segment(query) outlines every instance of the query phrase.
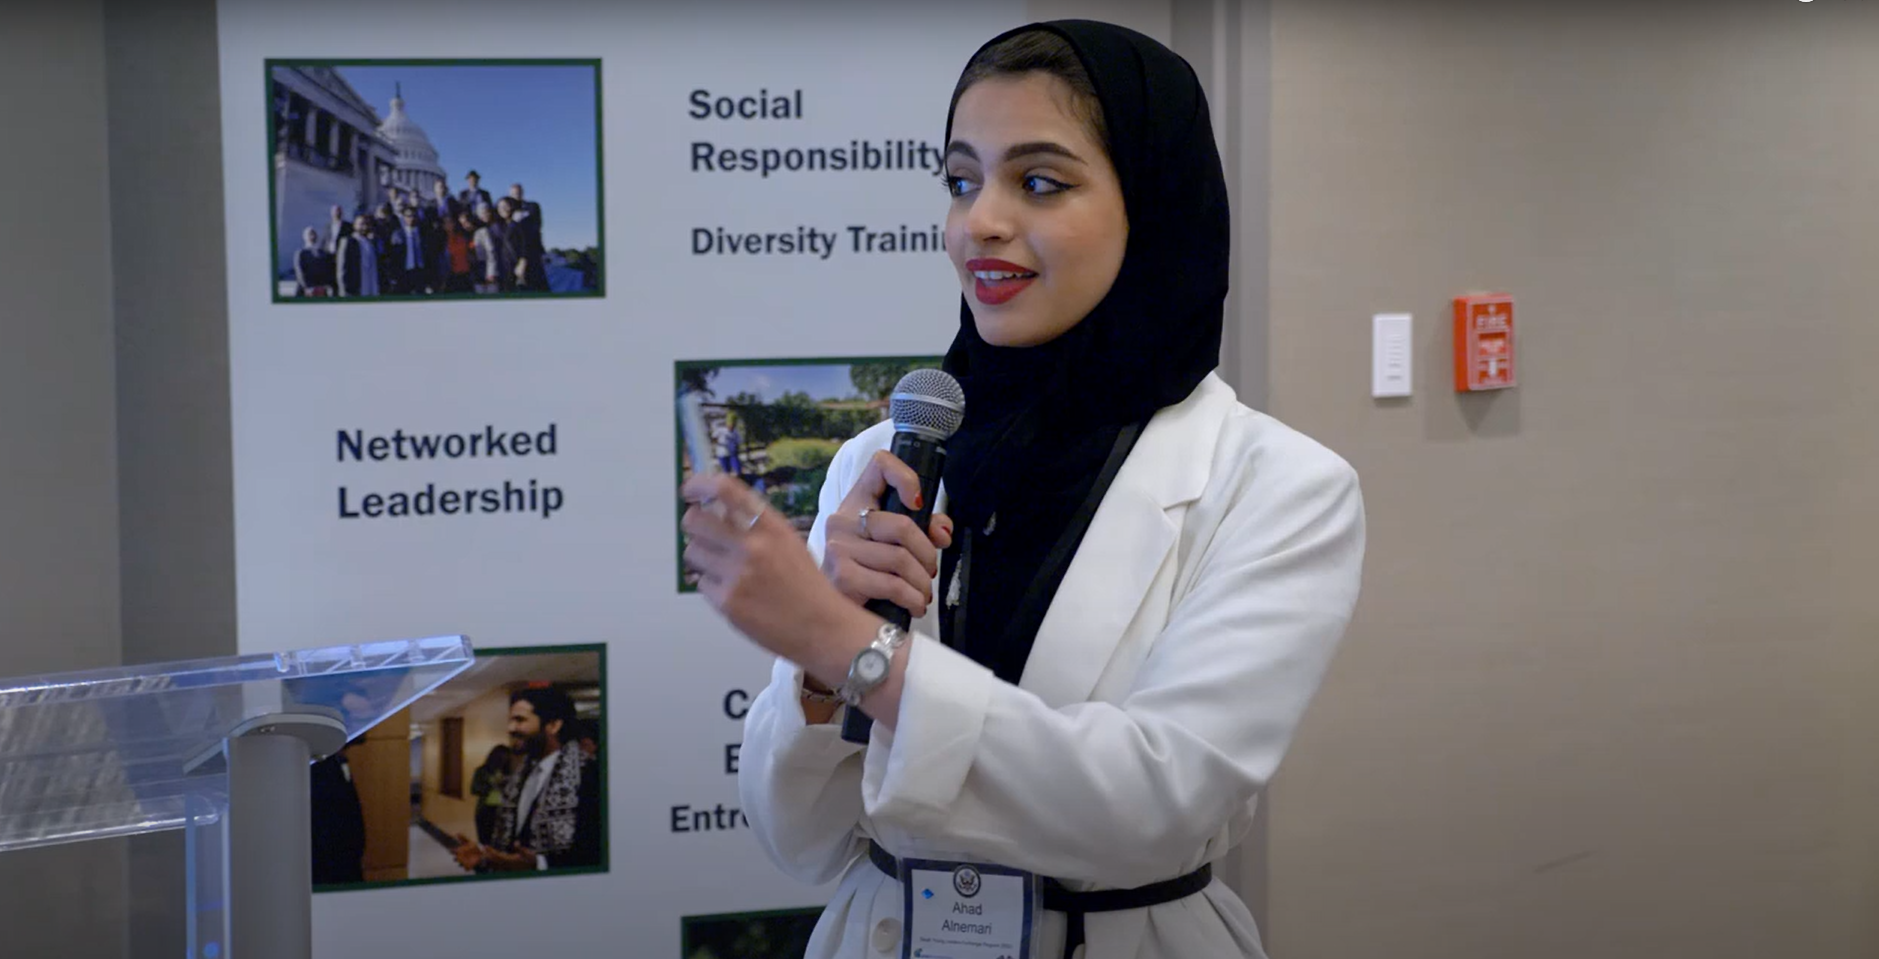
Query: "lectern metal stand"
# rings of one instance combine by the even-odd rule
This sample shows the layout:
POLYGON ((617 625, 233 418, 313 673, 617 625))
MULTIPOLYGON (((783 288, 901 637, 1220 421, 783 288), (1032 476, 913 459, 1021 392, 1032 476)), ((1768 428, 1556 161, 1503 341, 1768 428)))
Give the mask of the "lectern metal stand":
POLYGON ((178 871, 187 891, 186 943, 178 944, 188 959, 311 959, 310 764, 338 752, 347 743, 470 665, 475 657, 467 638, 447 636, 0 681, 0 852, 183 828, 187 858, 178 871))
POLYGON ((307 825, 311 819, 309 764, 337 753, 347 741, 342 720, 315 714, 275 714, 244 722, 226 741, 229 805, 227 832, 232 954, 247 959, 311 959, 311 856, 307 825))

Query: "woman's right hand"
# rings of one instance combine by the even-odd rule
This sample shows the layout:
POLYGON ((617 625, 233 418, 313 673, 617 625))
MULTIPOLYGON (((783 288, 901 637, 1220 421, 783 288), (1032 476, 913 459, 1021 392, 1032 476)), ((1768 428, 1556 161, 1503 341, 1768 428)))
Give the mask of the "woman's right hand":
POLYGON ((952 543, 953 521, 941 513, 933 514, 928 530, 921 531, 911 518, 879 509, 885 490, 895 488, 902 501, 917 509, 921 493, 918 474, 888 451, 876 451, 836 512, 826 520, 822 568, 826 577, 842 593, 858 604, 881 598, 909 611, 916 618, 923 617, 932 601, 933 582, 939 571, 939 553, 952 543), (861 511, 869 510, 864 523, 861 511))

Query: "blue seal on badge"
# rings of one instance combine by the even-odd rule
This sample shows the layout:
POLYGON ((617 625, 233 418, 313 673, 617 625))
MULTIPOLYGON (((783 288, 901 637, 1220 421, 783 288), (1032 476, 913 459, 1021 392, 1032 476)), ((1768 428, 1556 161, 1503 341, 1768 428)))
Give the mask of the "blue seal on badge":
POLYGON ((979 892, 982 885, 982 877, 978 870, 970 864, 962 864, 955 868, 952 880, 955 891, 963 898, 974 898, 979 892))

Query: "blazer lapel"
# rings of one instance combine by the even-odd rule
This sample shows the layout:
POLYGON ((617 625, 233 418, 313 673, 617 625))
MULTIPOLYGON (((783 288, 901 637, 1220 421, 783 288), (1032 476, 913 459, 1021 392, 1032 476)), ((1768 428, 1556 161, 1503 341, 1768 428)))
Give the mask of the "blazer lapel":
POLYGON ((1100 505, 1039 628, 1020 685, 1056 708, 1087 700, 1180 535, 1177 511, 1204 491, 1221 420, 1234 401, 1232 390, 1212 375, 1186 401, 1161 411, 1148 423, 1100 505))

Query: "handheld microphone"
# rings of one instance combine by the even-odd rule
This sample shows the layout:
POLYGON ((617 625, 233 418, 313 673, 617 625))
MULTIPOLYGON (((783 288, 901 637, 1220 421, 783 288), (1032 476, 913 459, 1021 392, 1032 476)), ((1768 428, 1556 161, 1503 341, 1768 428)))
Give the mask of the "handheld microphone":
MULTIPOLYGON (((916 511, 900 500, 897 489, 888 487, 880 511, 909 516, 923 533, 928 530, 946 455, 944 444, 963 422, 965 399, 962 388, 952 376, 939 369, 925 368, 910 371, 896 385, 890 399, 890 415, 896 429, 890 449, 893 455, 911 468, 919 476, 922 508, 916 511)), ((852 706, 845 713, 841 735, 845 741, 864 744, 869 740, 873 719, 852 706)), ((885 599, 867 601, 864 607, 906 631, 912 622, 912 613, 885 599)))

